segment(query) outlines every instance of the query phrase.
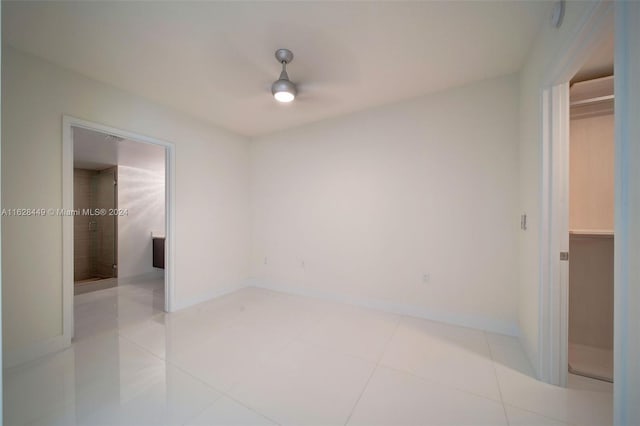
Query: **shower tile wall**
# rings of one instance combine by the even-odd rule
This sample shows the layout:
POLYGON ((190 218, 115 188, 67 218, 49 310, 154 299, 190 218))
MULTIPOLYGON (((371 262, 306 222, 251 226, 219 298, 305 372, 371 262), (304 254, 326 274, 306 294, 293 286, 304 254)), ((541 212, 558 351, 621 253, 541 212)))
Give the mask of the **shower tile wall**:
MULTIPOLYGON (((86 280, 95 276, 93 272, 93 265, 95 261, 95 254, 91 242, 91 232, 89 229, 89 217, 79 215, 74 217, 74 281, 86 280)), ((96 175, 98 171, 81 169, 74 169, 74 209, 87 209, 92 207, 92 177, 96 175)))
MULTIPOLYGON (((116 244, 117 222, 116 216, 99 216, 78 215, 74 217, 74 282, 97 278, 109 278, 117 275, 113 267, 117 262, 116 244)), ((113 167, 105 170, 99 171, 74 168, 74 209, 112 209, 116 207, 115 194, 113 182, 117 179, 117 168, 113 167)))

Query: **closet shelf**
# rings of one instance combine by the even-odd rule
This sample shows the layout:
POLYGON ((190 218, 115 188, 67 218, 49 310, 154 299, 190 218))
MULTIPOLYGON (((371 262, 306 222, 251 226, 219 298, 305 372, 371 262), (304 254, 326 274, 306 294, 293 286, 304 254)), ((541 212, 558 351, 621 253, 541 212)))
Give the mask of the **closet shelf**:
POLYGON ((614 236, 614 230, 602 229, 574 229, 569 231, 570 235, 583 236, 614 236))

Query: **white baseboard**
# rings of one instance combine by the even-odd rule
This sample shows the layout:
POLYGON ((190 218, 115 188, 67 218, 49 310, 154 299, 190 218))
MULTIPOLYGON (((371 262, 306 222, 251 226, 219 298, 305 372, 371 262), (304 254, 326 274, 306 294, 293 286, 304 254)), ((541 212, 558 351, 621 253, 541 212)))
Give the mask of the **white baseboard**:
POLYGON ((230 286, 219 289, 206 293, 198 297, 189 299, 184 301, 179 300, 175 299, 173 305, 172 312, 187 308, 216 298, 221 297, 228 294, 239 290, 243 288, 247 287, 246 280, 235 285, 230 286))
POLYGON ((312 297, 374 309, 390 313, 415 317, 485 331, 517 337, 520 335, 518 324, 514 322, 503 321, 485 317, 444 312, 416 306, 397 304, 375 300, 355 298, 308 289, 293 288, 254 278, 245 281, 245 286, 251 286, 291 294, 308 297, 312 297))
POLYGON ((51 353, 57 352, 70 346, 71 344, 71 340, 69 336, 59 335, 44 341, 33 344, 29 346, 19 348, 15 350, 10 350, 3 353, 3 369, 11 368, 34 360, 51 353))

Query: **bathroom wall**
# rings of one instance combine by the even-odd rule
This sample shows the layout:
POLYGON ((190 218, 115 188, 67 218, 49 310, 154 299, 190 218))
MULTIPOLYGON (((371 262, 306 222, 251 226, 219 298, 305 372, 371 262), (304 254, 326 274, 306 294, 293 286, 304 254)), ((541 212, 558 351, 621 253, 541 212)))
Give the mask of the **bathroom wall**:
MULTIPOLYGON (((165 179, 164 162, 158 165, 140 164, 136 167, 126 166, 119 166, 118 187, 118 209, 127 209, 127 214, 118 218, 119 279, 155 273, 162 273, 161 269, 152 268, 152 244, 151 233, 164 233, 165 225, 165 179)), ((160 147, 152 147, 161 150, 165 150, 160 147)))

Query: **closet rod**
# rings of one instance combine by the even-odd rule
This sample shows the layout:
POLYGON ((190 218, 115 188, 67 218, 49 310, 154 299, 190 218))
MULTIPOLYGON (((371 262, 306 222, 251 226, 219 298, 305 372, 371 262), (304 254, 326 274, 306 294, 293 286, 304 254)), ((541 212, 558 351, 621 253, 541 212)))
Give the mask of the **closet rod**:
POLYGON ((570 106, 576 106, 605 101, 614 99, 614 95, 607 95, 605 96, 597 97, 576 101, 570 103, 570 106))

